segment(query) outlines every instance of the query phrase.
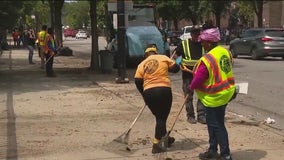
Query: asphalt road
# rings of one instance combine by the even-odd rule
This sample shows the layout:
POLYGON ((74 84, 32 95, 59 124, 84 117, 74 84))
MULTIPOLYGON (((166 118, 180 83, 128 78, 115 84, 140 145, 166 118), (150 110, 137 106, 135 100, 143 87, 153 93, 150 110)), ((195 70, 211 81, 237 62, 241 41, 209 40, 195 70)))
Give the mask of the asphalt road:
MULTIPOLYGON (((284 101, 280 100, 284 97, 284 88, 283 84, 284 76, 284 61, 280 58, 275 58, 269 57, 262 60, 258 60, 256 61, 251 59, 247 56, 241 56, 238 58, 234 59, 234 71, 236 82, 249 82, 248 90, 248 94, 246 95, 239 94, 237 98, 232 102, 228 105, 228 110, 244 116, 249 117, 253 120, 263 121, 269 117, 275 120, 275 124, 270 124, 270 126, 284 130, 284 101)), ((91 44, 91 39, 83 40, 68 39, 64 41, 65 45, 70 47, 77 52, 81 53, 82 58, 90 58, 91 49, 90 42, 91 44)), ((180 94, 182 97, 181 82, 181 72, 171 75, 173 90, 175 94, 180 94)), ((104 38, 99 38, 99 48, 103 49, 106 45, 104 38)), ((133 72, 134 68, 126 70, 128 72, 133 72)), ((171 46, 171 50, 175 48, 175 46, 171 46)))

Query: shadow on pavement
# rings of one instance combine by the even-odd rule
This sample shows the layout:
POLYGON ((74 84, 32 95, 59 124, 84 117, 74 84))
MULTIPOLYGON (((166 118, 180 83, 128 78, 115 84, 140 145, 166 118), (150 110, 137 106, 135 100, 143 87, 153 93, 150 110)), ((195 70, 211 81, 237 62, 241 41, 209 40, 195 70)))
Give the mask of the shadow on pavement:
POLYGON ((267 153, 266 151, 251 149, 246 149, 248 150, 244 150, 236 151, 232 153, 232 157, 235 159, 233 160, 259 160, 263 158, 264 158, 267 153), (234 157, 238 157, 238 159, 234 158, 234 157))

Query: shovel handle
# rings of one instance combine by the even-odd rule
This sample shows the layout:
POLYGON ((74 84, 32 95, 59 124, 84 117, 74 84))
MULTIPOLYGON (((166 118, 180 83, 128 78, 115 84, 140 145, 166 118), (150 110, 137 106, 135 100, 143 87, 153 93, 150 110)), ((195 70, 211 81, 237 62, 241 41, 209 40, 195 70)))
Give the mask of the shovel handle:
POLYGON ((174 121, 171 127, 167 133, 167 136, 169 136, 169 135, 173 129, 176 122, 184 107, 188 97, 189 97, 189 94, 187 94, 183 102, 182 106, 181 106, 179 111, 176 116, 174 121))

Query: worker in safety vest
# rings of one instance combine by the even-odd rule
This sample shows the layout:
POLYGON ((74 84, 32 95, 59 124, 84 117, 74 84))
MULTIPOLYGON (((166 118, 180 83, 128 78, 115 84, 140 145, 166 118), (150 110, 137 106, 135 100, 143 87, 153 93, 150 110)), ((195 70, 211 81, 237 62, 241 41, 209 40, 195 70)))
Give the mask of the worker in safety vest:
POLYGON ((56 54, 57 50, 54 38, 53 30, 52 28, 48 28, 47 33, 46 40, 45 38, 45 43, 43 49, 44 54, 46 59, 46 76, 49 77, 55 77, 55 75, 53 71, 53 65, 54 55, 56 54))
POLYGON ((39 51, 39 55, 41 59, 41 67, 43 70, 45 63, 44 57, 45 58, 43 51, 43 48, 45 44, 45 40, 47 36, 47 25, 43 25, 41 30, 42 31, 38 32, 37 39, 37 41, 39 48, 38 47, 39 51))
POLYGON ((226 107, 228 103, 234 95, 236 89, 233 75, 232 64, 232 58, 228 50, 223 47, 218 45, 218 41, 220 40, 220 33, 218 28, 211 28, 205 30, 200 33, 199 39, 202 45, 207 53, 201 58, 194 69, 194 76, 192 81, 190 85, 190 90, 195 90, 200 101, 202 106, 206 107, 206 120, 209 136, 209 147, 208 151, 199 154, 199 158, 202 160, 207 159, 215 159, 219 157, 218 150, 218 146, 219 144, 221 160, 232 160, 229 146, 228 133, 224 124, 226 107))
POLYGON ((201 29, 197 26, 193 26, 191 30, 191 38, 189 39, 183 40, 176 48, 173 54, 175 54, 174 59, 176 55, 177 56, 182 56, 181 68, 182 72, 182 88, 185 98, 188 94, 187 99, 185 105, 187 113, 187 121, 192 124, 195 124, 198 120, 199 123, 206 124, 205 114, 205 110, 206 109, 201 106, 199 101, 197 101, 197 121, 196 121, 195 117, 195 113, 193 103, 193 98, 194 92, 188 88, 188 84, 190 84, 192 80, 193 76, 192 74, 192 70, 197 61, 201 58, 204 52, 200 42, 198 42, 198 38, 201 29))

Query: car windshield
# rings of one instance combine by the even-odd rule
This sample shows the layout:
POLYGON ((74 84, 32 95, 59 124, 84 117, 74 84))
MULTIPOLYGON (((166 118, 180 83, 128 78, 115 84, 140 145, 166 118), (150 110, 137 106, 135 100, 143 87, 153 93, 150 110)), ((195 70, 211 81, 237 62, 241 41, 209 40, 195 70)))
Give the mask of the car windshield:
POLYGON ((266 30, 265 34, 266 32, 266 35, 273 37, 284 37, 284 30, 266 30))

